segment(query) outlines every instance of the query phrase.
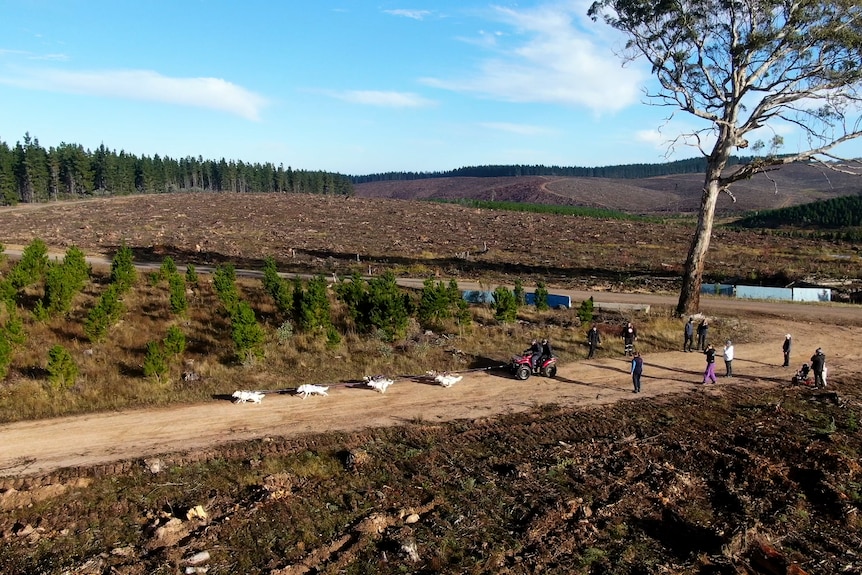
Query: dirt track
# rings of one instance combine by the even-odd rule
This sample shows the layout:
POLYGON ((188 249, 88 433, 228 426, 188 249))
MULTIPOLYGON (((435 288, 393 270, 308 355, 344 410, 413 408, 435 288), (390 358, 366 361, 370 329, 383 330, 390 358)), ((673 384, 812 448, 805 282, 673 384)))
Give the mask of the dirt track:
MULTIPOLYGON (((628 363, 623 357, 608 357, 562 365, 554 381, 535 376, 526 382, 516 381, 503 371, 469 373, 453 387, 447 388, 407 379, 398 380, 383 396, 365 387, 332 386, 327 397, 302 398, 290 395, 269 394, 261 404, 236 405, 222 399, 198 405, 99 414, 1 425, 0 476, 40 474, 66 467, 94 465, 167 453, 200 449, 231 441, 272 436, 295 436, 310 433, 391 425, 419 419, 429 422, 480 418, 528 409, 541 404, 591 406, 638 398, 632 394, 628 363)), ((780 368, 780 346, 787 331, 794 335, 793 366, 799 366, 819 345, 826 351, 831 375, 846 376, 862 372, 859 346, 862 309, 848 306, 753 302, 716 299, 704 302, 703 309, 716 314, 720 309, 764 313, 761 342, 737 346, 733 379, 706 386, 700 385, 705 359, 698 353, 668 352, 647 356, 642 397, 671 393, 720 393, 723 385, 786 385, 793 370, 780 368)), ((675 303, 670 296, 596 294, 595 301, 634 301, 668 305, 675 303)), ((717 374, 724 371, 723 361, 718 360, 717 374)), ((572 292, 574 299, 585 295, 572 292)))

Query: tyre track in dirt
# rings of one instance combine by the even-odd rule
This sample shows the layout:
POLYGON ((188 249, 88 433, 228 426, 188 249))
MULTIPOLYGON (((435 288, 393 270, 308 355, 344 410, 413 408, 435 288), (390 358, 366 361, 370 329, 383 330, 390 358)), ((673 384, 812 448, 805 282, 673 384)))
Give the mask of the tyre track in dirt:
MULTIPOLYGON (((143 409, 1 425, 0 476, 39 475, 65 468, 95 466, 174 453, 191 453, 250 439, 294 438, 301 446, 303 439, 327 432, 358 433, 372 428, 415 423, 433 425, 458 419, 476 423, 463 433, 463 438, 490 437, 508 430, 497 416, 528 411, 542 405, 585 408, 679 393, 698 394, 721 393, 726 384, 701 386, 703 355, 668 352, 647 355, 642 395, 632 395, 627 359, 618 356, 562 364, 556 380, 534 377, 522 383, 501 372, 466 373, 463 380, 450 389, 401 379, 383 395, 364 388, 337 388, 328 397, 303 399, 287 395, 267 396, 261 405, 237 405, 224 401, 156 409, 143 409)), ((859 375, 862 359, 857 345, 862 329, 766 319, 761 322, 762 342, 738 346, 733 383, 760 387, 787 384, 792 372, 777 367, 784 332, 793 331, 797 349, 794 362, 822 345, 827 351, 832 372, 859 375), (829 337, 820 332, 829 329, 829 337)), ((567 425, 571 439, 617 437, 614 426, 585 418, 567 425)), ((522 440, 550 431, 537 419, 533 429, 523 431, 522 440)))

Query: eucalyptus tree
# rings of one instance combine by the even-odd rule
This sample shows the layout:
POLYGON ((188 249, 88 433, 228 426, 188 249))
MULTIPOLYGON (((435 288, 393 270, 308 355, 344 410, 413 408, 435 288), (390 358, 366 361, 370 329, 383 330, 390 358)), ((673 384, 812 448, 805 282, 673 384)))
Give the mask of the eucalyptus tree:
MULTIPOLYGON (((860 109, 862 78, 862 4, 857 0, 617 0, 595 0, 587 13, 595 20, 600 18, 627 37, 623 60, 646 59, 658 86, 646 90, 647 102, 671 108, 671 118, 678 110, 696 118, 699 126, 669 143, 695 145, 707 160, 698 220, 686 260, 677 312, 682 315, 699 310, 700 290, 718 195, 726 192, 735 201, 730 184, 793 162, 805 162, 828 169, 860 174, 860 162, 843 157, 839 146, 862 135, 860 109), (749 138, 765 138, 769 143, 767 153, 745 165, 729 169, 728 161, 735 150, 749 148, 749 138), (796 151, 778 154, 788 129, 795 131, 796 151)), ((767 146, 762 140, 751 142, 751 149, 763 151, 767 146)))

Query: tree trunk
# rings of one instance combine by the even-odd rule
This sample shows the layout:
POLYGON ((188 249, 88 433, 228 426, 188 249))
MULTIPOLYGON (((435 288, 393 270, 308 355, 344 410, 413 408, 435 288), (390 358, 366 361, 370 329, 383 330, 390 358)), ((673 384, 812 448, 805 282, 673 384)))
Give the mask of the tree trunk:
POLYGON ((702 279, 707 253, 711 237, 714 214, 718 196, 720 190, 719 185, 720 170, 708 166, 696 230, 691 243, 685 265, 681 290, 676 312, 680 316, 693 314, 699 312, 702 279))

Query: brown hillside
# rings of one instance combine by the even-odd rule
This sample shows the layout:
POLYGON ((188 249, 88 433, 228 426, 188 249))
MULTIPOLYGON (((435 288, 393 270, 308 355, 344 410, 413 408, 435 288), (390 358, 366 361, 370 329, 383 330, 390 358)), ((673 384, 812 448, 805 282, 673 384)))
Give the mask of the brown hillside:
MULTIPOLYGON (((367 198, 420 199, 457 199, 490 200, 603 208, 635 213, 691 213, 699 208, 702 174, 682 174, 677 175, 637 179, 586 178, 542 176, 479 178, 435 178, 418 180, 370 182, 356 185, 356 195, 367 198)), ((721 195, 717 209, 719 214, 738 214, 754 210, 773 209, 841 196, 859 194, 862 184, 857 177, 803 165, 791 165, 733 185, 731 189, 736 201, 729 195, 721 195)))

